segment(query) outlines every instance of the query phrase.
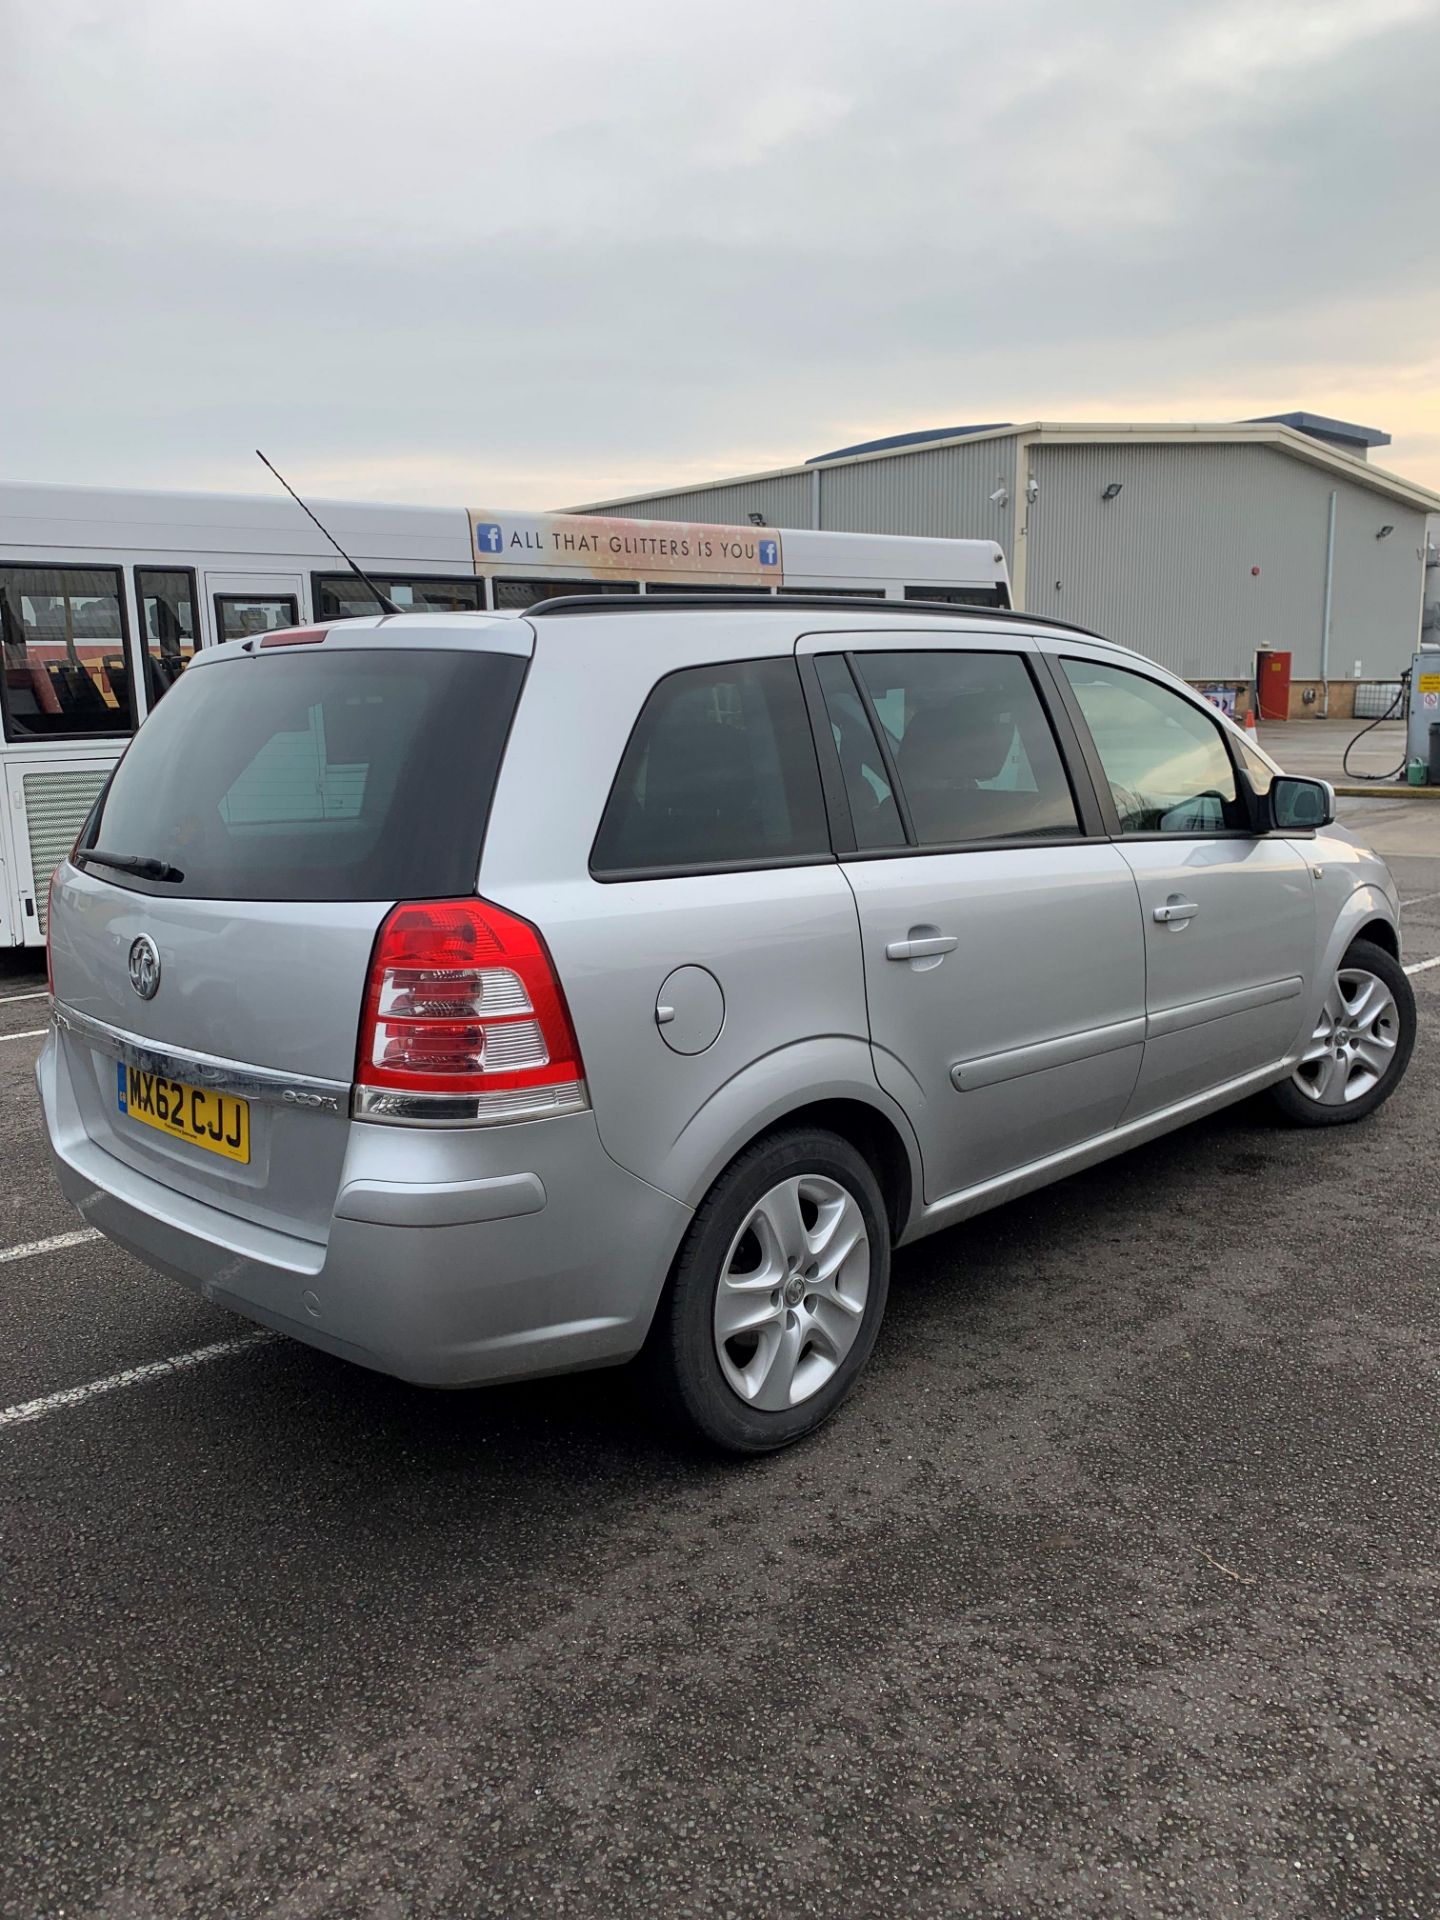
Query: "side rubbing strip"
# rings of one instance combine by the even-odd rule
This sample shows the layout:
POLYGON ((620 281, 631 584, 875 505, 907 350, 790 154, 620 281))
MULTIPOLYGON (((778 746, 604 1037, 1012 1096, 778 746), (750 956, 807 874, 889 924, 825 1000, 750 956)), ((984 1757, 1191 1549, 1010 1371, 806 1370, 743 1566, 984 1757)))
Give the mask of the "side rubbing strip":
POLYGON ((975 1090, 1046 1069, 1068 1065, 1140 1043, 1145 1039, 1145 1018, 1138 1016, 1127 1020, 959 1063, 951 1068, 951 1081, 959 1091, 975 1090))
POLYGON ((1254 1009, 1298 997, 1304 988, 1301 977, 1291 977, 1152 1012, 1148 1017, 1146 1038, 1154 1039, 1254 1009))

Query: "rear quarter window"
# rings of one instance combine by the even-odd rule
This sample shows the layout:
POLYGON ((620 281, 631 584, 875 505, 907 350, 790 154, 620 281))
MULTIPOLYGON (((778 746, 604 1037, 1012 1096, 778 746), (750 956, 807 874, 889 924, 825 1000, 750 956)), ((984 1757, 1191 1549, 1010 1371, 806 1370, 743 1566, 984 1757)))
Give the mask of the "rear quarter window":
POLYGON ((86 845, 161 859, 184 876, 165 884, 97 868, 117 884, 162 895, 253 900, 383 900, 445 895, 474 889, 490 799, 525 667, 520 658, 462 651, 319 652, 238 658, 187 672, 134 738, 86 835, 86 845))
POLYGON ((592 851, 591 871, 600 878, 649 877, 666 873, 807 863, 832 858, 816 757, 796 664, 788 657, 682 669, 660 681, 647 698, 620 765, 592 851))

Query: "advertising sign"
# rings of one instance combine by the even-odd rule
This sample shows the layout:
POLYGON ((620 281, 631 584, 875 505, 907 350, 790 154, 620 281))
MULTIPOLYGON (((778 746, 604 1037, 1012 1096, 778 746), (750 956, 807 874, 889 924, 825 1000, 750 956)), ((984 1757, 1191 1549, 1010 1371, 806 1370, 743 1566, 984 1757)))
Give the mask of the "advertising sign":
POLYGON ((557 570, 582 578, 779 586, 783 581, 781 534, 774 528, 643 521, 585 515, 504 513, 470 510, 472 552, 477 573, 520 576, 557 570))

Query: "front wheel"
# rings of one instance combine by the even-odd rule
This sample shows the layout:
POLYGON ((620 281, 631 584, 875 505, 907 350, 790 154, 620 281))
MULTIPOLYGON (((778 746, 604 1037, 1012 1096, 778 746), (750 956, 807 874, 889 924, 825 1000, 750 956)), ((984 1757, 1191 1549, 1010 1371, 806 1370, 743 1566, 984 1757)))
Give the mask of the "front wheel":
POLYGON ((1398 1086, 1408 1064, 1417 1030, 1413 988, 1398 961, 1377 945, 1360 938, 1351 945, 1331 981, 1310 1042, 1292 1077, 1271 1091, 1282 1113, 1295 1125, 1325 1126, 1355 1122, 1374 1112, 1398 1086))
POLYGON ((821 1424, 845 1398, 874 1345, 888 1292, 890 1241, 883 1200, 872 1168, 851 1144, 829 1131, 799 1128, 770 1136, 744 1152, 721 1175, 695 1216, 680 1255, 651 1345, 652 1363, 670 1408, 711 1443, 734 1454, 755 1455, 784 1447, 821 1424))

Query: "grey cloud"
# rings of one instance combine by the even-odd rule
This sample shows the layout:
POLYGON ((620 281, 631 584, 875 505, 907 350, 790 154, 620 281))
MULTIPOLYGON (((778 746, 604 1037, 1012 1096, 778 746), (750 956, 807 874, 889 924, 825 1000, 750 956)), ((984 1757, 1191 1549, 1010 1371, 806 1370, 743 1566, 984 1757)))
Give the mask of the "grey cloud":
POLYGON ((2 135, 9 264, 0 330, 10 376, 2 422, 7 476, 182 485, 220 476, 250 487, 249 450, 263 435, 340 490, 390 466, 416 497, 504 497, 507 477, 553 488, 549 502, 692 470, 695 460, 803 457, 874 421, 1024 417, 1035 393, 1123 391, 1163 409, 1170 393, 1273 388, 1273 406, 1327 404, 1286 384, 1307 364, 1368 372, 1428 355, 1438 250, 1426 241, 1431 79, 1440 53, 1440 6, 1238 8, 1229 0, 1110 1, 1082 10, 1056 0, 1011 9, 922 3, 674 10, 618 0, 605 9, 556 4, 537 17, 438 4, 408 12, 254 4, 241 22, 181 0, 153 0, 132 17, 34 4, 16 38, 20 109, 2 135))

